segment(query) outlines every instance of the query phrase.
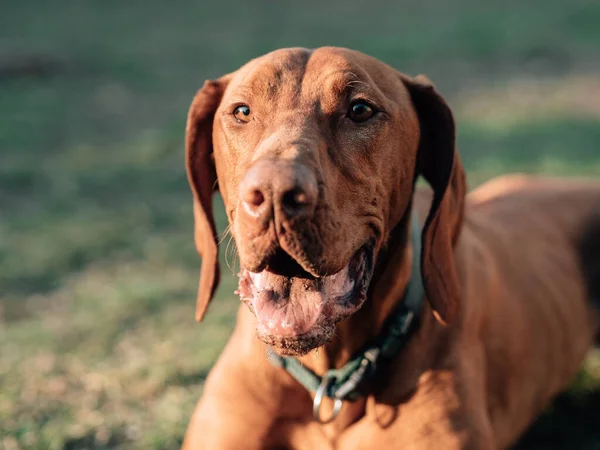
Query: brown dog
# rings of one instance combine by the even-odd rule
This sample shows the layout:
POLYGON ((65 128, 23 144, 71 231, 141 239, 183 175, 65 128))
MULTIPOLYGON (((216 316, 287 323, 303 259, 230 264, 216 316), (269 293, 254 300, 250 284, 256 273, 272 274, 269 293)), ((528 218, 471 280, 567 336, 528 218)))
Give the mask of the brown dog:
MULTIPOLYGON (((187 169, 193 191, 197 248, 203 259, 197 309, 198 320, 202 318, 218 282, 217 241, 211 203, 218 182, 242 265, 239 294, 248 307, 241 307, 233 336, 208 378, 183 446, 186 450, 287 448, 294 449, 487 449, 507 447, 574 376, 599 330, 600 317, 589 298, 600 298, 600 222, 591 220, 600 203, 600 183, 530 178, 514 176, 490 182, 467 196, 463 169, 455 147, 455 127, 449 106, 424 77, 411 78, 366 55, 345 49, 323 48, 317 50, 289 49, 272 52, 215 81, 207 81, 192 103, 187 126, 187 169), (310 392, 286 371, 269 363, 266 354, 294 355, 317 376, 344 365, 368 343, 377 341, 387 318, 396 315, 410 279, 416 275, 426 291, 417 325, 395 357, 373 376, 358 398, 344 402, 338 417, 326 426, 312 418, 314 392, 310 392), (418 240, 410 241, 412 211, 423 223, 421 264, 413 265, 412 254, 419 255, 418 240), (432 186, 433 195, 414 186, 420 174, 432 186)), ((334 404, 328 397, 321 406, 323 416, 334 404)))

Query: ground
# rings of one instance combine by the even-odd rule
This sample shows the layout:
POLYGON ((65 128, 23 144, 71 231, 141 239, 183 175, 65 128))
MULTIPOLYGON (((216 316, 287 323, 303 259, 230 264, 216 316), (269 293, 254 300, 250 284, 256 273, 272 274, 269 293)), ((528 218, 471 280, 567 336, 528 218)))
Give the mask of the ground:
MULTIPOLYGON (((480 2, 473 0, 430 0, 406 4, 376 1, 280 2, 263 0, 218 2, 181 1, 176 3, 73 0, 27 2, 4 0, 0 26, 0 449, 176 449, 206 376, 232 330, 236 305, 233 270, 225 270, 223 282, 204 324, 193 322, 199 263, 192 241, 191 199, 183 165, 183 132, 187 107, 204 80, 234 70, 248 59, 279 47, 337 45, 363 50, 410 74, 426 73, 438 86, 456 112, 459 145, 472 187, 497 174, 516 171, 600 177, 600 3, 582 0, 480 2)), ((520 449, 600 449, 600 357, 591 356, 569 393, 559 398, 520 444, 520 449)), ((218 204, 219 228, 224 230, 225 218, 218 204)))

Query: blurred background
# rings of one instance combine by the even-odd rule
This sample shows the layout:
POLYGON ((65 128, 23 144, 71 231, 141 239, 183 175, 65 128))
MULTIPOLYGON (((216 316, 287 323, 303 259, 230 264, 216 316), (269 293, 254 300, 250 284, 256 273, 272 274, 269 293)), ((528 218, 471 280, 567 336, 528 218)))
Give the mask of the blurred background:
MULTIPOLYGON (((364 51, 409 74, 427 73, 450 102, 457 117, 459 145, 472 187, 497 174, 515 171, 600 177, 600 1, 546 0, 487 2, 472 0, 421 0, 415 3, 348 0, 289 2, 269 0, 204 2, 185 0, 170 3, 158 1, 74 0, 36 1, 4 0, 0 6, 0 449, 176 449, 179 444, 206 375, 232 330, 238 301, 233 294, 235 280, 227 268, 218 296, 202 326, 193 322, 199 263, 192 240, 191 197, 184 172, 183 139, 187 107, 204 80, 234 70, 248 60, 279 47, 337 45, 364 51)), ((518 446, 522 449, 600 449, 600 357, 591 356, 569 392, 559 397, 518 446)), ((224 216, 219 208, 220 229, 224 230, 224 216)))

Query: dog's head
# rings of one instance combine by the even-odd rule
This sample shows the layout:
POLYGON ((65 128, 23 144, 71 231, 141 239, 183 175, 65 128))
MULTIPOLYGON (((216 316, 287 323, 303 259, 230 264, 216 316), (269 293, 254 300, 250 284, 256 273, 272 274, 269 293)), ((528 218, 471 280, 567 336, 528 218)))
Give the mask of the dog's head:
POLYGON ((427 297, 440 321, 450 322, 458 310, 459 291, 451 249, 460 229, 465 191, 463 170, 455 150, 455 131, 451 110, 425 77, 409 78, 370 56, 344 49, 323 48, 312 51, 304 49, 285 49, 270 53, 215 81, 207 81, 194 99, 188 115, 186 150, 188 176, 194 195, 195 235, 197 248, 203 259, 196 315, 201 320, 218 283, 218 241, 212 213, 212 193, 220 189, 240 258, 239 295, 257 317, 258 336, 283 354, 302 354, 329 341, 337 323, 357 311, 365 301, 377 257, 399 223, 409 214, 416 177, 422 174, 435 191, 430 213, 424 226, 422 270, 427 297))

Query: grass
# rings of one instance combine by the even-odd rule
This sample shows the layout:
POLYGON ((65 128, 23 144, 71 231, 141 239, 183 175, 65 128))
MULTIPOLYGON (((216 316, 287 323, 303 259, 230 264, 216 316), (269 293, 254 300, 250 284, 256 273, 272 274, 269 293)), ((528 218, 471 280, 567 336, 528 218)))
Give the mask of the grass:
MULTIPOLYGON (((514 0, 495 5, 467 0, 421 2, 411 5, 338 1, 328 3, 236 2, 207 5, 186 0, 169 7, 159 2, 84 2, 79 0, 29 3, 7 0, 0 16, 0 449, 177 449, 205 377, 232 330, 236 305, 233 274, 224 269, 224 280, 205 322, 200 327, 193 321, 199 262, 193 246, 191 203, 183 166, 182 137, 187 106, 202 81, 232 70, 254 56, 284 46, 342 45, 362 50, 410 73, 425 72, 438 84, 456 110, 460 149, 473 186, 498 173, 517 171, 600 176, 600 100, 597 95, 600 8, 592 2, 531 1, 526 4, 514 0)), ((600 436, 596 421, 600 388, 600 357, 592 357, 570 392, 551 407, 518 448, 599 448, 600 436)), ((225 228, 223 211, 218 207, 219 229, 225 228)))

